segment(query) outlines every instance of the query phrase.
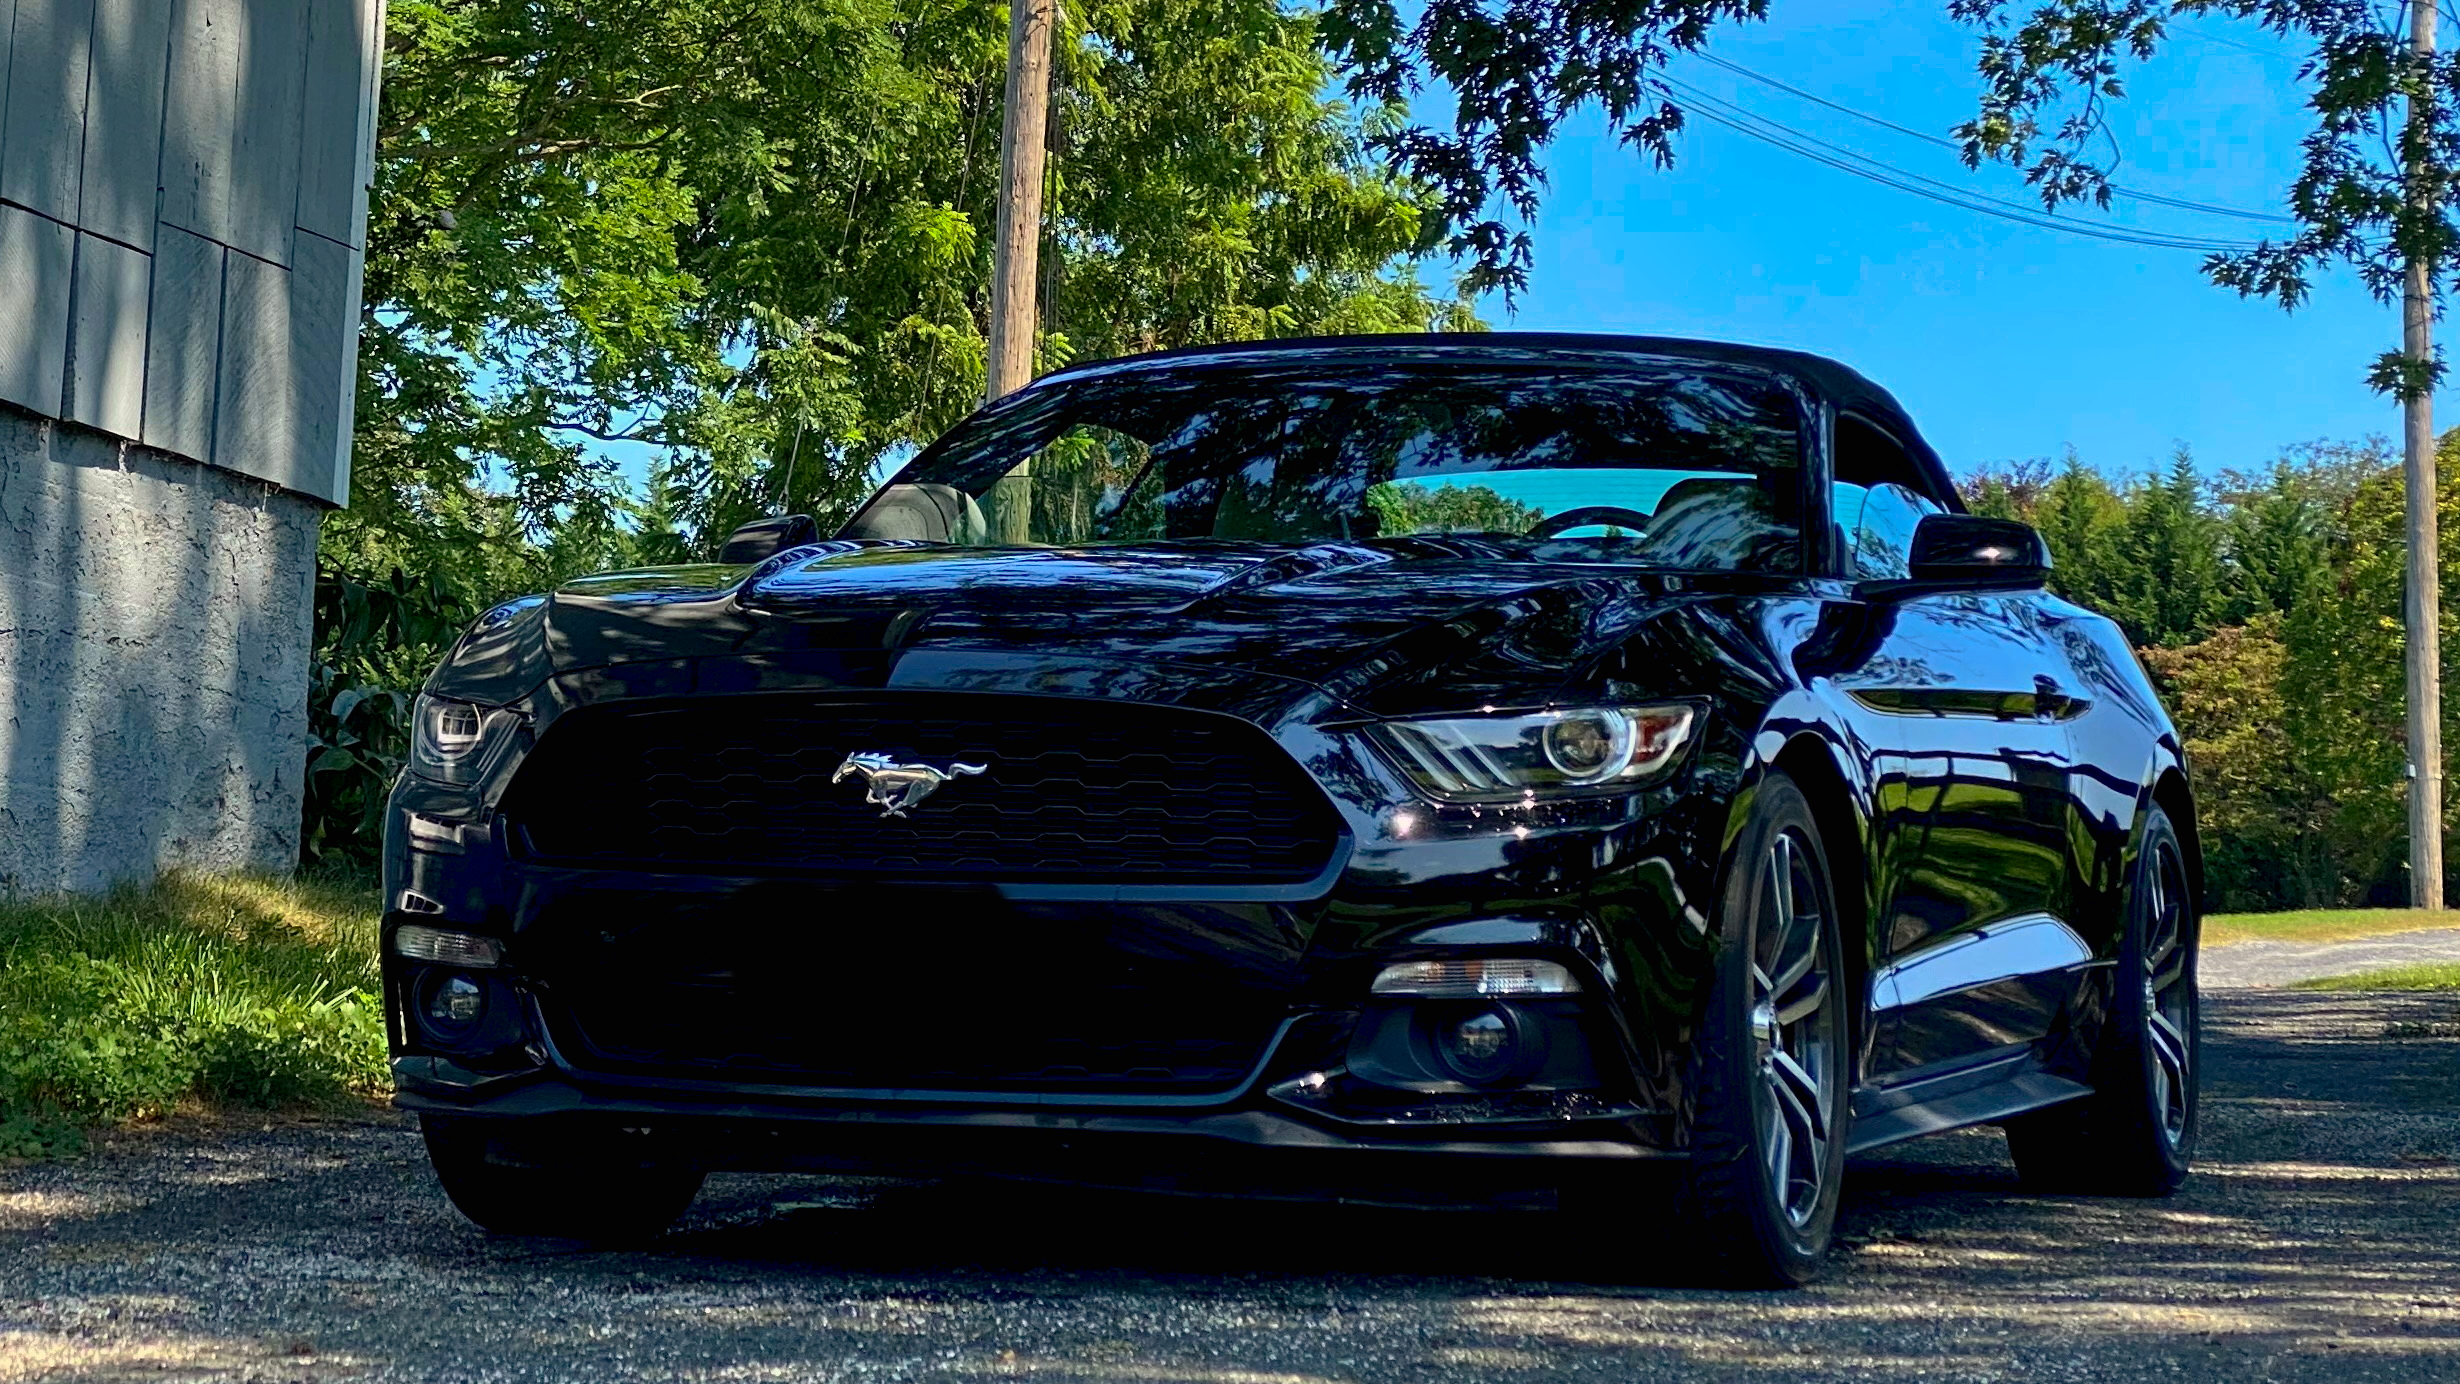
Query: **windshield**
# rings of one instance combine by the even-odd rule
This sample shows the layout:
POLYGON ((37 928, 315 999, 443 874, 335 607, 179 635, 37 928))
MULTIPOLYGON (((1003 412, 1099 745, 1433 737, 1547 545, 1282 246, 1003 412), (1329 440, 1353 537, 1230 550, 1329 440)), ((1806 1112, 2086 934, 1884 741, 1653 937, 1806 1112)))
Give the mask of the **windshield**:
POLYGON ((1212 366, 1126 372, 1040 388, 1016 406, 970 420, 900 473, 846 529, 849 536, 974 544, 1076 545, 1162 539, 1235 539, 1298 543, 1436 533, 1472 533, 1543 546, 1545 558, 1639 563, 1692 570, 1800 571, 1799 408, 1790 393, 1766 378, 1708 367, 1394 366, 1378 363, 1328 369, 1319 357, 1302 369, 1212 366))

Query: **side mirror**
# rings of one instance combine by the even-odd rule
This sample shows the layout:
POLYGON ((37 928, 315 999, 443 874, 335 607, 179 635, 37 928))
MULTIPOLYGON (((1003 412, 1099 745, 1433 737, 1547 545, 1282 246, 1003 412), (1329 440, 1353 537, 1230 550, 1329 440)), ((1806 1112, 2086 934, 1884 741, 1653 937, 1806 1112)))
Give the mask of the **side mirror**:
POLYGON ((2032 527, 2017 521, 1970 515, 1941 513, 1923 517, 1913 535, 1909 566, 1910 576, 1915 582, 2006 587, 2038 587, 2045 583, 2051 562, 2041 537, 2032 527))
POLYGON ((720 550, 718 561, 727 564, 749 564, 761 562, 781 551, 817 541, 819 536, 815 521, 810 515, 795 514, 764 518, 742 526, 732 532, 720 550))

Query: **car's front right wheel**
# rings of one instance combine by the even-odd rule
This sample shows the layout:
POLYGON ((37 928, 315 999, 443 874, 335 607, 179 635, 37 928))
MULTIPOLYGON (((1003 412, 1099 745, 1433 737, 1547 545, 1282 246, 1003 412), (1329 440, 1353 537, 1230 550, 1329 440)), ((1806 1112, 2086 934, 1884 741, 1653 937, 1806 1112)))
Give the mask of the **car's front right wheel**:
POLYGON ((1736 843, 1720 904, 1721 945, 1714 990, 1696 1050, 1694 1139, 1686 1203, 1717 1276, 1741 1284, 1793 1287, 1817 1272, 1828 1251, 1840 1199, 1847 1137, 1847 996, 1839 915, 1822 839, 1806 796, 1788 775, 1771 770, 1754 790, 1749 818, 1736 843))
POLYGON ((705 1175, 698 1169, 651 1162, 565 1137, 545 1137, 513 1121, 427 1115, 420 1122, 430 1161, 449 1200, 469 1219, 494 1234, 562 1237, 605 1243, 629 1243, 651 1238, 680 1218, 697 1194, 705 1175))

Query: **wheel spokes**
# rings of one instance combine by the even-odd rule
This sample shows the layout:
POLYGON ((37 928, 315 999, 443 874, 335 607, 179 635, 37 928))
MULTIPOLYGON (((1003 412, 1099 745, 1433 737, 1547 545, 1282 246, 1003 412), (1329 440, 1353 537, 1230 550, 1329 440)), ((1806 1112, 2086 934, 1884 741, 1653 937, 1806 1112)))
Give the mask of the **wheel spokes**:
POLYGON ((1824 1145, 1828 1135, 1827 1114, 1819 1081, 1790 1054, 1778 1053, 1772 1061, 1773 1088, 1781 1104, 1807 1144, 1824 1145))
POLYGON ((1789 1219, 1800 1223, 1816 1212, 1830 1159, 1835 1079, 1831 1074, 1838 1050, 1827 1030, 1832 991, 1824 954, 1827 901, 1815 857, 1790 832, 1771 841, 1764 862, 1769 878, 1751 944, 1751 996, 1760 1092, 1758 1102, 1763 1157, 1773 1199, 1789 1219))
POLYGON ((1781 1004, 1776 1010, 1777 1021, 1783 1026, 1792 1027, 1816 1015, 1828 998, 1827 979, 1823 976, 1813 976, 1809 986, 1801 991, 1796 997, 1781 1004))

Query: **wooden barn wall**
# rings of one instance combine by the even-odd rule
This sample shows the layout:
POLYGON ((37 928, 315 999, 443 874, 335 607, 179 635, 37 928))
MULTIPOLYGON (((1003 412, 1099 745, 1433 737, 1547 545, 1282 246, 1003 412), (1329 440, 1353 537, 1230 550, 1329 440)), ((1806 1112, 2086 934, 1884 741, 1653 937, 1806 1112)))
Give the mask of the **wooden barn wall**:
POLYGON ((383 0, 0 0, 0 346, 0 399, 333 502, 346 503, 362 253, 381 54, 383 0))

